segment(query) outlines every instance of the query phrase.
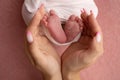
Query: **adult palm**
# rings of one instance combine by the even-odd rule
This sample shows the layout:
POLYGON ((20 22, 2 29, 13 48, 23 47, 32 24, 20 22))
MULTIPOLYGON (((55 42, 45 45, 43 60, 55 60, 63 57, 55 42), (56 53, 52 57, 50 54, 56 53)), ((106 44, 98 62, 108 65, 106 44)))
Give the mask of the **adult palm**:
MULTIPOLYGON (((40 70, 41 70, 44 75, 48 75, 50 77, 54 75, 56 75, 58 77, 57 75, 59 75, 59 77, 61 77, 61 72, 60 72, 61 67, 60 64, 61 66, 61 61, 59 56, 54 48, 47 38, 43 35, 43 30, 41 26, 40 27, 40 22, 45 13, 44 8, 44 7, 42 4, 41 6, 35 15, 30 23, 30 24, 27 29, 26 32, 27 30, 26 43, 27 49, 27 53, 31 61, 35 67, 36 67, 40 70)), ((60 80, 61 80, 61 78, 59 78, 60 80)))
POLYGON ((98 23, 94 17, 93 13, 91 11, 91 14, 89 15, 84 11, 83 10, 81 16, 83 24, 82 27, 83 25, 83 31, 81 35, 81 37, 78 42, 76 42, 70 45, 64 53, 63 52, 62 59, 62 69, 63 75, 66 74, 68 73, 66 72, 80 72, 80 70, 86 67, 87 67, 95 61, 103 52, 103 40, 102 33, 100 27, 98 23))

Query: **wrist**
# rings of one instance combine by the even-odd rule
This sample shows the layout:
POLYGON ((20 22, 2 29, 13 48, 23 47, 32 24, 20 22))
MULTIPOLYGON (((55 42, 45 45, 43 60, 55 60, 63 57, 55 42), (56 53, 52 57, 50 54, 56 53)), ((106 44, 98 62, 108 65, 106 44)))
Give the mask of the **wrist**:
POLYGON ((56 74, 50 78, 52 79, 50 80, 62 80, 62 77, 60 73, 60 75, 56 74))
POLYGON ((43 74, 43 76, 44 80, 62 80, 62 76, 61 73, 56 73, 55 75, 51 75, 43 74))
POLYGON ((62 71, 63 80, 80 80, 80 71, 75 71, 77 72, 71 71, 62 71))

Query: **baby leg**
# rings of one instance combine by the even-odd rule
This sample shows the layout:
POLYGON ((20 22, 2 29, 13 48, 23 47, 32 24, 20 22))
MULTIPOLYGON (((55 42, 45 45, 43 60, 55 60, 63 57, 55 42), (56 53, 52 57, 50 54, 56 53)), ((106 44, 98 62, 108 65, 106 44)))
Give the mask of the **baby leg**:
POLYGON ((62 28, 60 19, 55 13, 52 9, 49 13, 49 15, 45 15, 42 20, 41 23, 43 26, 47 28, 51 35, 57 42, 64 43, 66 42, 66 36, 63 29, 62 28))
POLYGON ((65 33, 67 37, 67 42, 69 42, 73 40, 81 31, 82 29, 82 25, 81 27, 79 18, 73 15, 69 16, 71 17, 66 21, 64 28, 65 33))

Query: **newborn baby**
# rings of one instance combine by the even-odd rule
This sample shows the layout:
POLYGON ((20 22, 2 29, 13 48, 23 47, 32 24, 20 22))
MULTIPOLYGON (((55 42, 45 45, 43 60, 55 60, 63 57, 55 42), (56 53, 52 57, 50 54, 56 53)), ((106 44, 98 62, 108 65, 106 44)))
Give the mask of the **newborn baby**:
POLYGON ((45 34, 48 38, 50 40, 54 43, 61 45, 69 44, 78 40, 79 39, 82 28, 81 24, 80 24, 81 22, 78 17, 79 17, 81 12, 79 11, 84 8, 85 9, 89 12, 91 9, 95 15, 96 17, 98 13, 98 10, 94 2, 94 0, 73 0, 75 1, 69 0, 64 0, 66 1, 62 0, 25 0, 25 2, 24 2, 22 11, 23 17, 25 21, 26 24, 29 24, 30 20, 31 20, 35 13, 42 3, 45 5, 46 12, 48 12, 49 13, 45 15, 42 20, 41 23, 43 25, 45 34))

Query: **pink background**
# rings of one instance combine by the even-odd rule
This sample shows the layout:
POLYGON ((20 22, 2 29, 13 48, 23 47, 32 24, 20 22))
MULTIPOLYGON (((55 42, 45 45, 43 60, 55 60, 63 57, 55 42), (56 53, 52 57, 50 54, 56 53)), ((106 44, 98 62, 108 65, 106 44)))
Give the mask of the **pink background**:
MULTIPOLYGON (((24 35, 26 27, 21 15, 21 9, 23 2, 23 0, 0 0, 0 80, 40 80, 41 78, 40 73, 37 69, 33 67, 29 61, 24 49, 24 35)), ((104 47, 105 51, 104 53, 95 64, 86 69, 81 72, 81 80, 120 80, 120 45, 120 35, 119 37, 120 31, 120 0, 95 0, 99 9, 99 14, 98 18, 97 18, 103 30, 104 36, 104 47)))

